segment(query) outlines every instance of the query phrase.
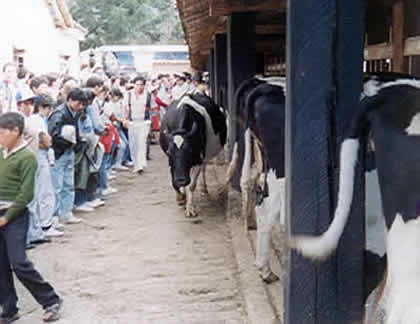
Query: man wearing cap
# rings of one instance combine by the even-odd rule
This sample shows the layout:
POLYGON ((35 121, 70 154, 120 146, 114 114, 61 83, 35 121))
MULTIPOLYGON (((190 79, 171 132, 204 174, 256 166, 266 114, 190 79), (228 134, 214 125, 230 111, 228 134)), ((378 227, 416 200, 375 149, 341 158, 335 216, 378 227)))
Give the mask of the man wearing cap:
POLYGON ((193 90, 197 90, 201 92, 202 94, 206 94, 206 86, 203 82, 201 73, 200 72, 196 72, 192 77, 192 80, 193 90))
MULTIPOLYGON (((23 87, 20 92, 17 92, 16 99, 18 110, 24 118, 24 124, 25 126, 23 135, 28 144, 28 146, 34 153, 38 157, 39 147, 43 145, 50 145, 51 141, 44 121, 37 115, 33 115, 35 95, 28 87, 23 87)), ((50 241, 46 237, 41 225, 39 214, 35 212, 36 198, 28 205, 29 215, 29 223, 27 235, 27 248, 33 247, 32 243, 44 243, 50 241)), ((35 178, 35 194, 40 186, 37 171, 35 178)))
POLYGON ((55 165, 51 168, 53 186, 56 194, 56 202, 55 213, 60 219, 69 224, 81 223, 81 220, 75 217, 72 212, 74 200, 74 172, 75 154, 73 149, 77 142, 78 134, 78 120, 79 114, 85 107, 87 103, 87 95, 81 88, 73 88, 68 94, 66 102, 56 108, 49 118, 48 123, 48 131, 52 139, 52 145, 55 155, 55 165))

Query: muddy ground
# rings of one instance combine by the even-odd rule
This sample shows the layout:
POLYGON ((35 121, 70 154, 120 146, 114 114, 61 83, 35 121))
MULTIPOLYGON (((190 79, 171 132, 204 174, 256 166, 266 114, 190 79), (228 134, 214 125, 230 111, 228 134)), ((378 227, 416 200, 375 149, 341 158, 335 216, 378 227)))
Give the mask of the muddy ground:
MULTIPOLYGON (((50 281, 64 300, 62 319, 57 323, 68 324, 160 323, 165 324, 221 323, 232 324, 247 323, 243 297, 239 287, 238 270, 232 247, 232 240, 225 216, 225 202, 216 195, 216 190, 222 179, 224 167, 214 165, 209 167, 210 198, 198 193, 196 200, 203 222, 195 225, 184 217, 183 209, 177 206, 174 193, 170 186, 167 160, 158 146, 152 146, 152 161, 144 174, 139 176, 128 172, 119 172, 115 185, 120 190, 106 201, 106 205, 89 214, 76 214, 85 220, 82 224, 66 225, 65 236, 30 251, 29 256, 44 277, 50 281)), ((29 294, 18 284, 19 301, 21 318, 17 323, 24 324, 41 323, 42 311, 29 294)))

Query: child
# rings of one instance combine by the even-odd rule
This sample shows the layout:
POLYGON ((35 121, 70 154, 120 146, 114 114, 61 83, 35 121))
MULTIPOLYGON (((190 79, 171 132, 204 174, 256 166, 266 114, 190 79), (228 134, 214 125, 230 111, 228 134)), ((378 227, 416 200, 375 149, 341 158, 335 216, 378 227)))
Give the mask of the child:
POLYGON ((124 113, 122 103, 123 95, 121 91, 117 88, 113 88, 110 93, 110 100, 107 104, 104 109, 110 117, 109 118, 116 128, 118 133, 119 139, 120 144, 118 145, 116 157, 115 170, 125 171, 129 169, 122 164, 128 159, 129 154, 128 149, 128 140, 125 133, 123 129, 128 122, 124 117, 124 113))
POLYGON ((17 304, 17 296, 13 281, 12 270, 21 282, 30 292, 39 304, 43 306, 44 310, 43 321, 48 322, 59 320, 62 301, 50 284, 46 282, 34 268, 32 263, 28 260, 25 249, 28 224, 28 211, 26 206, 32 201, 34 189, 34 178, 37 167, 36 159, 33 153, 26 147, 27 145, 22 136, 24 128, 24 117, 17 113, 7 113, 0 116, 0 174, 0 201, 4 202, 0 207, 0 301, 3 311, 0 317, 0 324, 9 324, 19 319, 17 304))
POLYGON ((108 184, 108 180, 111 180, 108 173, 110 171, 112 164, 113 149, 115 149, 120 143, 118 132, 116 128, 113 124, 110 118, 112 118, 113 114, 112 107, 108 105, 103 111, 101 116, 102 120, 106 127, 106 131, 104 135, 101 135, 100 140, 104 147, 105 152, 99 173, 99 181, 102 195, 106 196, 110 194, 118 191, 117 189, 109 186, 108 184))

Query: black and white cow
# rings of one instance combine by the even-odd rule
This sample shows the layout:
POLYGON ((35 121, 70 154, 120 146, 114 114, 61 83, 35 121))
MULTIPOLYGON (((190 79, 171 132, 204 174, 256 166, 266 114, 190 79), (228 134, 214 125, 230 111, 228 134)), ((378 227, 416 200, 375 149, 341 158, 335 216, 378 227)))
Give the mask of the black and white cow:
POLYGON ((242 213, 245 218, 255 208, 257 223, 257 240, 256 265, 263 280, 268 283, 278 280, 278 276, 272 272, 269 263, 271 252, 271 235, 273 227, 276 223, 282 223, 281 219, 284 214, 283 210, 284 166, 284 135, 285 113, 285 93, 284 78, 275 78, 267 79, 253 78, 243 82, 236 91, 235 96, 238 118, 245 129, 245 144, 240 184, 241 188, 243 209, 242 213), (257 172, 253 175, 251 166, 252 160, 252 151, 257 167, 257 172), (256 207, 250 196, 254 191, 257 186, 256 207), (251 137, 255 145, 252 147, 251 137))
POLYGON ((181 204, 186 203, 186 217, 192 217, 197 216, 193 203, 193 193, 196 187, 199 175, 206 163, 217 155, 222 149, 226 142, 227 133, 226 118, 224 113, 219 106, 217 106, 211 98, 200 93, 185 95, 180 99, 173 102, 168 108, 168 110, 162 120, 160 132, 160 145, 162 149, 168 157, 173 186, 177 194, 177 201, 181 204))
POLYGON ((350 130, 341 146, 338 201, 333 220, 327 231, 318 237, 298 236, 291 238, 290 245, 305 256, 312 259, 325 259, 335 250, 345 227, 352 203, 354 179, 354 169, 357 162, 360 138, 369 129, 372 135, 375 151, 375 157, 382 199, 383 212, 388 230, 387 237, 387 274, 384 282, 385 286, 381 306, 386 314, 385 323, 392 324, 398 323, 411 324, 420 323, 420 303, 418 297, 418 291, 420 287, 420 254, 418 250, 420 245, 420 99, 420 81, 393 73, 381 76, 369 76, 365 81, 360 108, 353 118, 350 130))

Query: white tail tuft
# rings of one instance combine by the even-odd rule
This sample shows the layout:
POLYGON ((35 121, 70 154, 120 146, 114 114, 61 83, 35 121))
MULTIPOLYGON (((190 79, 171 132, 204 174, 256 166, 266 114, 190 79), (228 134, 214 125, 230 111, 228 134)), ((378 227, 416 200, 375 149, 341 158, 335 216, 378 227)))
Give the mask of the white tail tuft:
POLYGON ((290 247, 295 249, 300 252, 303 256, 316 260, 321 260, 325 259, 336 249, 339 240, 342 234, 348 218, 353 197, 354 175, 355 165, 357 161, 359 144, 359 140, 350 138, 345 140, 342 144, 340 158, 339 190, 337 208, 336 207, 334 218, 327 231, 320 236, 294 236, 289 241, 290 247))

